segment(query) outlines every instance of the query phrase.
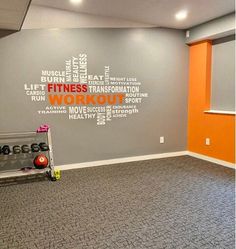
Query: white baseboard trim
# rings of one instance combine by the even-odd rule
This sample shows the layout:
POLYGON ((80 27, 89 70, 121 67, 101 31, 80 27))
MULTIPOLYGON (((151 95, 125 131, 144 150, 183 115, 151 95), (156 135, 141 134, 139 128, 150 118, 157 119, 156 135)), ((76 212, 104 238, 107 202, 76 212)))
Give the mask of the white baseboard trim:
POLYGON ((88 162, 72 164, 58 166, 55 168, 62 170, 80 169, 81 168, 92 167, 99 166, 116 164, 123 163, 131 162, 148 160, 155 159, 165 158, 172 157, 183 156, 188 154, 188 151, 178 151, 180 152, 163 153, 159 154, 155 154, 139 156, 122 158, 111 159, 105 160, 88 162))
MULTIPOLYGON (((231 163, 221 160, 206 156, 196 153, 188 151, 179 151, 177 152, 155 154, 139 156, 112 159, 96 161, 80 163, 70 164, 57 166, 55 167, 56 169, 65 170, 77 169, 91 167, 107 165, 108 165, 131 162, 148 160, 155 159, 167 158, 172 157, 184 156, 188 155, 193 157, 207 161, 224 166, 230 168, 236 169, 235 164, 231 163)), ((35 172, 23 173, 19 171, 15 171, 17 172, 10 172, 0 173, 0 179, 3 178, 20 176, 27 175, 35 174, 35 172)))
POLYGON ((236 164, 225 161, 210 157, 200 154, 188 151, 187 155, 200 159, 211 162, 217 164, 230 168, 236 169, 235 165, 236 164))
POLYGON ((187 155, 200 159, 207 161, 224 166, 230 168, 236 169, 235 164, 225 161, 206 156, 196 153, 188 151, 178 151, 180 152, 163 153, 159 154, 155 154, 139 156, 132 157, 120 158, 104 160, 88 162, 71 164, 57 166, 56 168, 62 170, 67 170, 84 168, 91 167, 107 165, 108 165, 131 162, 148 160, 172 157, 183 156, 187 155))

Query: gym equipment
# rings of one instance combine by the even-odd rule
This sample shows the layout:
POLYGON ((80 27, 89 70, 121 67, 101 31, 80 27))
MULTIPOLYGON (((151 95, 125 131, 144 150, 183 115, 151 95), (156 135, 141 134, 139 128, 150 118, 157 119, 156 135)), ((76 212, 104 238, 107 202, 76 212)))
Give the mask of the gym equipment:
POLYGON ((57 179, 55 175, 52 142, 51 134, 51 130, 48 125, 42 125, 37 131, 19 132, 4 133, 0 133, 0 161, 3 160, 7 163, 0 167, 0 180, 3 173, 8 172, 16 173, 16 177, 27 176, 31 176, 35 174, 46 174, 52 181, 56 181, 61 176, 57 171, 57 179), (18 155, 14 154, 19 152, 19 147, 22 153, 30 153, 24 155, 24 160, 20 160, 23 158, 19 156, 20 163, 13 164, 15 168, 9 168, 7 161, 13 160, 16 161, 18 155), (42 142, 41 145, 43 152, 39 152, 41 151, 39 144, 40 140, 42 142), (41 157, 33 158, 40 154, 41 157), (11 146, 14 147, 14 152, 13 149, 9 145, 13 145, 11 146), (21 171, 21 173, 17 174, 18 171, 21 171), (36 155, 34 151, 38 151, 36 155), (38 167, 42 170, 37 170, 38 167), (8 145, 2 146, 6 143, 8 145), (4 156, 7 154, 8 156, 4 156), (36 166, 35 168, 34 163, 36 166))
POLYGON ((21 171, 27 172, 32 170, 34 168, 32 167, 24 167, 20 169, 22 170, 21 171))
POLYGON ((8 145, 4 145, 2 148, 2 153, 5 155, 9 155, 11 152, 10 147, 8 145))
POLYGON ((61 177, 61 170, 57 169, 54 170, 56 180, 59 180, 61 177))
POLYGON ((43 143, 39 143, 39 148, 40 146, 41 151, 49 151, 49 147, 46 143, 42 142, 43 143))
POLYGON ((30 151, 30 149, 28 145, 22 145, 21 149, 22 151, 22 153, 29 153, 30 151))
POLYGON ((49 128, 49 125, 45 124, 43 125, 42 125, 37 129, 37 133, 46 132, 48 132, 49 128))
POLYGON ((48 171, 46 172, 48 176, 52 181, 56 181, 57 179, 55 175, 55 169, 54 171, 54 175, 52 175, 52 171, 48 171))
POLYGON ((38 144, 34 143, 31 145, 31 151, 34 152, 39 152, 40 150, 40 148, 38 144))
POLYGON ((15 154, 19 154, 21 151, 21 149, 19 145, 15 145, 14 147, 13 145, 13 153, 15 154))
POLYGON ((36 169, 43 169, 47 167, 48 165, 48 158, 43 154, 39 154, 41 155, 36 156, 33 162, 36 169))

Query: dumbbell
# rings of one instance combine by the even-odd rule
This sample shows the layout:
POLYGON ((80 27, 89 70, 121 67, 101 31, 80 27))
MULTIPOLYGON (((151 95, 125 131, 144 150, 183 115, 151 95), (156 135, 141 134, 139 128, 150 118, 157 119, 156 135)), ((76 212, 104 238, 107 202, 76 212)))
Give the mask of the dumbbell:
POLYGON ((39 152, 40 150, 40 148, 38 144, 34 143, 31 145, 31 151, 34 152, 39 152))
POLYGON ((15 145, 14 147, 13 145, 13 153, 15 154, 19 154, 21 151, 21 149, 19 145, 15 145))
POLYGON ((30 151, 30 149, 28 145, 22 145, 21 147, 22 153, 29 153, 30 151))
POLYGON ((46 143, 42 142, 38 144, 40 145, 39 146, 41 150, 42 151, 49 151, 49 147, 46 143))
POLYGON ((11 152, 10 147, 8 145, 4 145, 2 148, 2 153, 5 155, 9 155, 11 152))

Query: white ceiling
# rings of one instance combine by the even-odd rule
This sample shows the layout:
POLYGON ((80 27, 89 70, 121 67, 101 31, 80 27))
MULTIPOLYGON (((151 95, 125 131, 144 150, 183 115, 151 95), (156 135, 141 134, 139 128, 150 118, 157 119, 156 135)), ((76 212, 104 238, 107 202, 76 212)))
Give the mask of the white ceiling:
POLYGON ((17 30, 19 30, 20 29, 22 24, 29 5, 30 4, 30 0, 0 0, 0 29, 17 30))
MULTIPOLYGON (((181 29, 186 29, 235 11, 235 0, 83 0, 82 4, 76 5, 72 5, 69 0, 33 0, 32 4, 57 8, 76 12, 100 15, 102 16, 120 18, 132 21, 153 25, 160 27, 176 28, 181 29), (183 21, 176 21, 175 17, 175 13, 183 9, 187 10, 189 14, 188 18, 183 21)), ((4 2, 13 1, 18 2, 16 0, 0 0, 4 2)), ((25 0, 17 0, 21 1, 25 0)), ((1 3, 0 8, 1 10, 1 3)))
MULTIPOLYGON (((227 14, 235 11, 235 4, 234 0, 83 0, 82 4, 76 5, 72 5, 69 0, 32 0, 32 4, 51 7, 75 12, 91 14, 128 20, 153 26, 185 29, 227 14), (175 17, 175 13, 183 9, 187 10, 189 13, 188 19, 181 21, 176 21, 175 17)), ((19 30, 21 26, 31 0, 0 0, 0 29, 19 30)))

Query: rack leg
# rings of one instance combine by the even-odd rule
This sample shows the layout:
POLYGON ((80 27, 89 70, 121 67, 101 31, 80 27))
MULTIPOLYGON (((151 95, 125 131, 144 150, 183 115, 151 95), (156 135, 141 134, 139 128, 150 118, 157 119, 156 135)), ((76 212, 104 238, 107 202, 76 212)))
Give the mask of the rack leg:
POLYGON ((49 150, 49 166, 50 170, 49 171, 49 175, 51 179, 51 180, 56 181, 54 166, 54 160, 53 155, 52 142, 51 131, 49 127, 48 133, 47 131, 49 150))

